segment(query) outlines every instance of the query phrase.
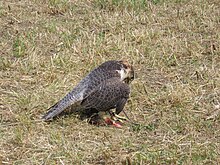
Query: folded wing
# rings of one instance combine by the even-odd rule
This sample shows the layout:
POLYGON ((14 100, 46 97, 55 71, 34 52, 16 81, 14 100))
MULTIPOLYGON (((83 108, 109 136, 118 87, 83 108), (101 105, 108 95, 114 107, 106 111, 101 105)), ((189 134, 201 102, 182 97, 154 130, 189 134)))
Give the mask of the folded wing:
POLYGON ((122 109, 123 109, 126 102, 129 97, 130 91, 129 85, 121 81, 117 78, 111 78, 105 81, 104 81, 95 88, 87 97, 82 100, 81 105, 84 109, 88 110, 91 109, 95 109, 98 111, 107 111, 111 109, 116 108, 116 110, 119 114, 122 109))

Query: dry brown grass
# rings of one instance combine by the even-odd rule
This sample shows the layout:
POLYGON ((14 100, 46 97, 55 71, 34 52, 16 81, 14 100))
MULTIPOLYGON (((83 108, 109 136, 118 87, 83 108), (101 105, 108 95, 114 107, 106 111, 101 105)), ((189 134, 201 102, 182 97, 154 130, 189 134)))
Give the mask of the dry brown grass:
POLYGON ((220 95, 220 5, 218 0, 202 1, 170 1, 154 0, 150 1, 114 0, 69 1, 65 0, 5 0, 0 2, 0 96, 1 119, 0 132, 0 160, 4 164, 140 164, 216 164, 220 162, 220 119, 219 115, 220 95), (120 129, 109 127, 98 127, 91 125, 72 116, 60 119, 50 123, 36 122, 47 109, 69 91, 92 69, 99 64, 110 59, 121 59, 125 58, 133 63, 138 77, 132 84, 132 92, 130 100, 126 106, 126 110, 130 117, 139 122, 139 127, 127 123, 120 129))

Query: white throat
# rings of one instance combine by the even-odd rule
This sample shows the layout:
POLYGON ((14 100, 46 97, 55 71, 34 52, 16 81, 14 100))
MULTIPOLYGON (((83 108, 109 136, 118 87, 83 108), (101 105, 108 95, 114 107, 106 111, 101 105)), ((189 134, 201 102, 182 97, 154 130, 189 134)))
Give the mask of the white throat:
POLYGON ((120 74, 121 81, 122 81, 127 78, 127 74, 125 70, 123 69, 119 70, 116 71, 120 74))

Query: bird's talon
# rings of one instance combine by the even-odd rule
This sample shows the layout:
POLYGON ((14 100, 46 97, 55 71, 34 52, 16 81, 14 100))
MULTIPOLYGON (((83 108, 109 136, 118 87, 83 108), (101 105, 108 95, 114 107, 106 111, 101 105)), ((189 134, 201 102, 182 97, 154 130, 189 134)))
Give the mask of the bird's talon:
POLYGON ((117 128, 122 128, 122 125, 120 123, 113 121, 113 126, 115 126, 117 128))
POLYGON ((129 120, 125 117, 115 114, 114 113, 115 118, 120 121, 126 121, 129 120))

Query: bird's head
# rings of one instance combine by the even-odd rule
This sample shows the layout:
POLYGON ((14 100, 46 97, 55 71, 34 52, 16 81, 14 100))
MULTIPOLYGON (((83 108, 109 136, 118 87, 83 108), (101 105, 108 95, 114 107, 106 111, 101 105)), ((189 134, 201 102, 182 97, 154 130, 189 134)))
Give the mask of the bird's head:
POLYGON ((108 61, 100 65, 99 68, 104 68, 105 71, 110 72, 114 74, 117 73, 117 76, 119 76, 121 80, 122 81, 126 83, 130 83, 134 78, 134 70, 132 65, 127 62, 129 61, 123 60, 119 61, 113 60, 112 61, 108 61))
POLYGON ((134 71, 133 66, 128 63, 128 61, 123 60, 118 62, 121 64, 120 70, 118 70, 116 71, 120 74, 121 80, 125 82, 125 83, 129 83, 134 80, 134 71))

